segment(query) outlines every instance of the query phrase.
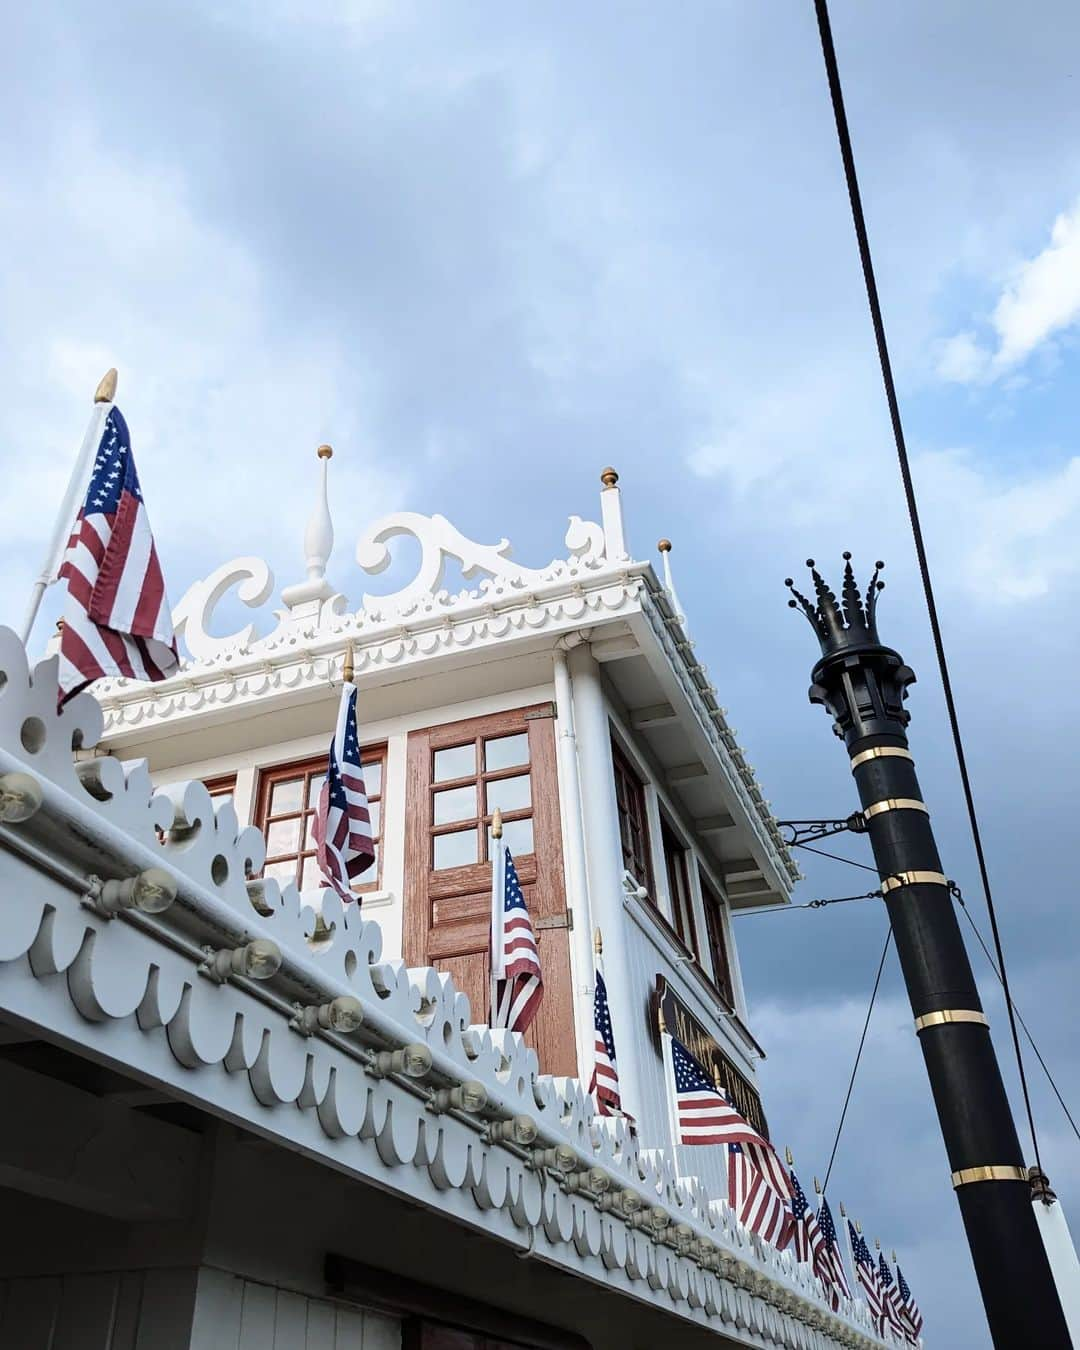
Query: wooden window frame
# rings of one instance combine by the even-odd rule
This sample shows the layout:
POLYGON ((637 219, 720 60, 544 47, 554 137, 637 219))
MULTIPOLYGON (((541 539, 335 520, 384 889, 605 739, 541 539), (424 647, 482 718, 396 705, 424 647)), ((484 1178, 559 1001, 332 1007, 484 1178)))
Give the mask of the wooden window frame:
POLYGON ((234 796, 236 787, 237 775, 233 772, 208 777, 202 780, 212 798, 224 796, 234 796))
POLYGON ((672 914, 671 922, 683 946, 700 962, 701 951, 698 941, 694 901, 688 857, 688 849, 665 814, 661 811, 661 846, 664 862, 672 914), (680 890, 685 907, 685 916, 680 905, 680 890))
MULTIPOLYGON (((311 796, 312 781, 326 774, 328 758, 323 754, 266 766, 259 771, 256 798, 255 825, 267 839, 269 823, 295 819, 299 821, 298 849, 294 852, 275 854, 265 859, 263 876, 267 865, 295 859, 296 865, 293 881, 301 890, 305 860, 315 856, 315 849, 305 847, 307 832, 307 818, 314 813, 317 803, 311 796), (271 815, 270 810, 274 786, 302 777, 304 781, 300 806, 297 810, 271 815)), ((383 852, 381 845, 384 834, 382 804, 384 798, 387 755, 387 744, 361 747, 361 762, 365 769, 376 761, 380 766, 380 791, 370 796, 369 802, 379 803, 379 829, 373 833, 377 856, 376 876, 373 880, 351 887, 359 895, 379 890, 382 882, 383 852)))
POLYGON ((612 737, 611 748, 617 810, 620 833, 620 847, 624 869, 646 890, 650 905, 659 913, 654 882, 645 787, 642 777, 616 740, 612 737))
POLYGON ((711 883, 699 865, 698 874, 705 917, 711 967, 710 982, 724 1004, 733 1014, 737 1013, 731 962, 724 915, 725 905, 719 890, 711 883))
MULTIPOLYGON (((519 714, 508 715, 506 730, 488 730, 458 737, 454 723, 442 729, 444 735, 433 734, 430 749, 430 818, 427 866, 433 871, 446 872, 490 861, 490 832, 494 811, 488 809, 488 783, 523 776, 529 777, 530 799, 528 807, 506 810, 501 813, 504 824, 522 820, 533 821, 536 806, 534 794, 532 753, 521 763, 503 769, 489 770, 485 768, 484 748, 487 743, 516 736, 527 736, 527 727, 523 730, 510 720, 519 714), (445 868, 435 869, 435 841, 438 837, 467 831, 471 828, 477 832, 477 856, 472 863, 461 863, 445 868), (476 788, 476 814, 441 824, 434 824, 436 798, 442 793, 468 787, 476 788), (474 773, 455 778, 435 781, 435 756, 444 751, 471 745, 475 748, 474 773)), ((535 851, 535 827, 532 847, 520 857, 532 857, 535 851)))

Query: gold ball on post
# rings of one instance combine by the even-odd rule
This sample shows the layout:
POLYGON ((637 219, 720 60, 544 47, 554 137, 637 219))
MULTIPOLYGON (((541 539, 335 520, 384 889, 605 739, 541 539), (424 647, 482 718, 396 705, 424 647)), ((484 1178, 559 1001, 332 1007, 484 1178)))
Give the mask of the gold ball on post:
POLYGON ((618 472, 613 468, 609 466, 602 470, 600 477, 602 483, 607 489, 616 486, 619 480, 618 472))
POLYGON ((330 459, 333 455, 333 450, 331 446, 327 444, 322 444, 317 449, 317 456, 321 459, 330 459))
POLYGON ((663 538, 658 541, 657 548, 662 553, 670 552, 672 548, 672 544, 670 540, 666 538, 663 538))

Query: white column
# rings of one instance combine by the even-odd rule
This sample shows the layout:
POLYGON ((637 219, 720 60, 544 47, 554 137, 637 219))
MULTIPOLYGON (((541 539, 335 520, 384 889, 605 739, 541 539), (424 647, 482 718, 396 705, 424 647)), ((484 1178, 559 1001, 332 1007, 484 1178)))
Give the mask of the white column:
POLYGON ((616 470, 609 467, 604 469, 601 475, 602 488, 601 497, 601 521, 605 537, 605 551, 608 561, 614 561, 629 557, 625 534, 621 503, 621 494, 618 486, 619 476, 616 470))
POLYGON ((1033 1201, 1034 1211, 1057 1288, 1065 1318, 1073 1343, 1080 1347, 1080 1265, 1060 1201, 1047 1204, 1037 1197, 1033 1201))
POLYGON ((622 863, 611 749, 609 717, 600 681, 600 667, 586 644, 572 650, 569 660, 575 718, 586 849, 587 884, 593 925, 601 927, 604 944, 604 969, 616 1046, 621 1094, 624 1110, 641 1120, 644 1100, 641 1085, 641 1066, 633 1052, 638 1040, 636 1022, 647 991, 633 989, 622 899, 622 863))
POLYGON ((575 997, 575 1023, 578 1052, 579 1076, 587 1083, 591 1073, 594 1053, 593 1010, 594 975, 593 928, 589 895, 577 743, 572 689, 565 650, 560 645, 553 653, 558 758, 570 909, 573 915, 572 956, 575 997))

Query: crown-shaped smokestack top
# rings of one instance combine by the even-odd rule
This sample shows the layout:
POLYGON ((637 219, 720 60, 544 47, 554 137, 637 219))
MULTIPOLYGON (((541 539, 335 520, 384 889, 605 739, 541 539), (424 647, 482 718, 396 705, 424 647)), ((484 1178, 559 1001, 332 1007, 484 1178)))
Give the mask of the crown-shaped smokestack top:
POLYGON ((794 597, 788 601, 791 608, 802 608, 821 644, 823 656, 839 650, 869 644, 880 645, 876 624, 877 595, 885 586, 878 576, 885 563, 877 561, 864 598, 860 593, 855 581, 850 552, 844 552, 844 570, 840 601, 818 571, 813 559, 806 560, 814 585, 817 603, 813 603, 797 590, 791 577, 784 582, 794 597))

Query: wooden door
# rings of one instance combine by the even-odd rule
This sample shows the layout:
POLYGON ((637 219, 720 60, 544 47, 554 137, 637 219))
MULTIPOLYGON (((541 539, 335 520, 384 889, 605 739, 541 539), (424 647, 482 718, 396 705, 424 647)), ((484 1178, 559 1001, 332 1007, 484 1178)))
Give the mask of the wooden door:
POLYGON ((473 1022, 486 1023, 489 1013, 491 871, 489 829, 494 809, 502 810, 505 842, 511 849, 537 938, 544 980, 544 997, 526 1040, 537 1049, 542 1072, 570 1076, 577 1072, 554 726, 548 704, 416 731, 410 735, 408 748, 404 952, 409 965, 430 964, 453 975, 458 988, 469 996, 473 1022))

